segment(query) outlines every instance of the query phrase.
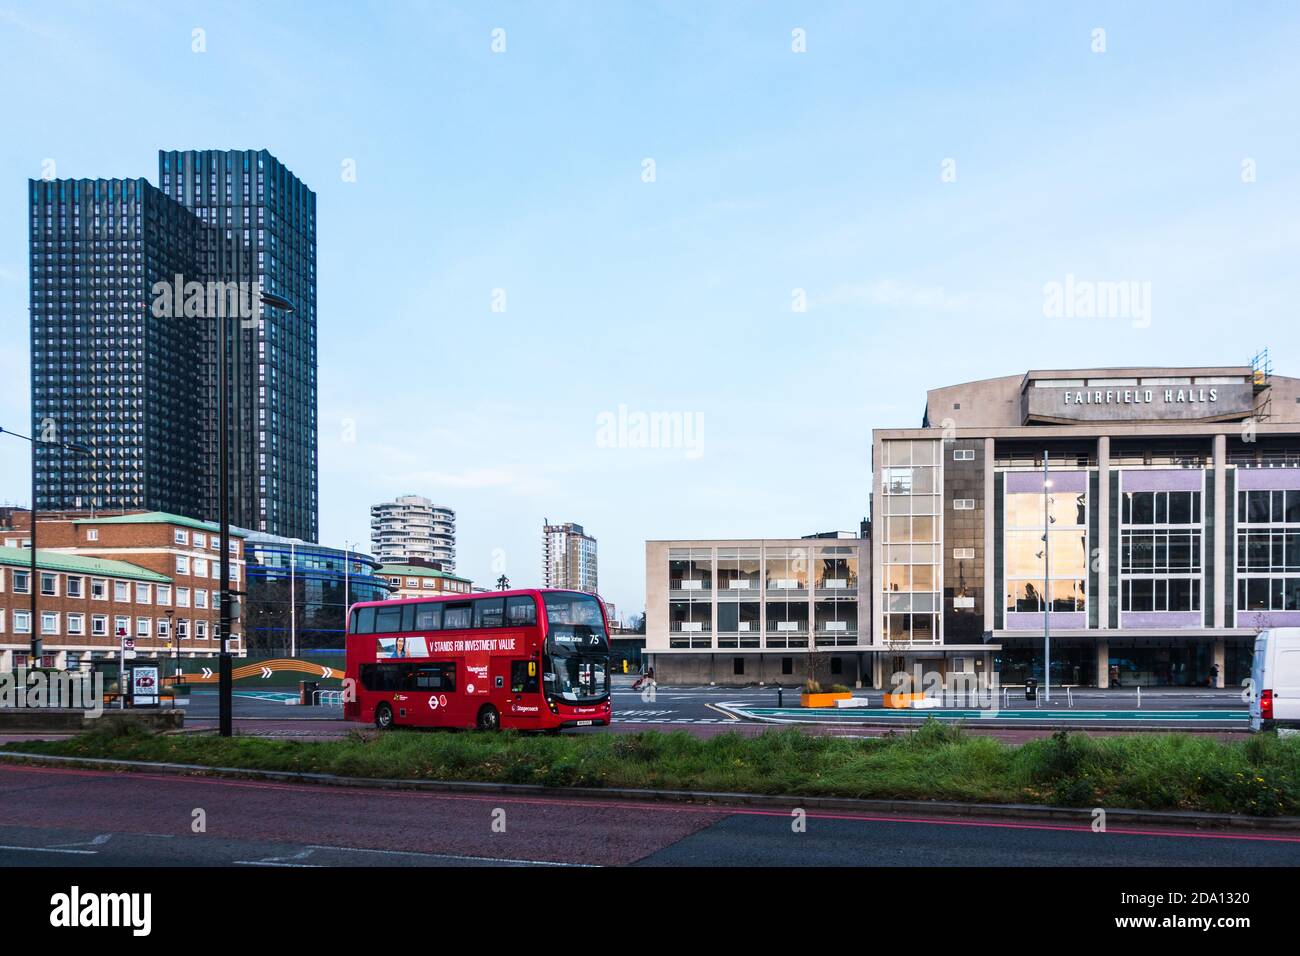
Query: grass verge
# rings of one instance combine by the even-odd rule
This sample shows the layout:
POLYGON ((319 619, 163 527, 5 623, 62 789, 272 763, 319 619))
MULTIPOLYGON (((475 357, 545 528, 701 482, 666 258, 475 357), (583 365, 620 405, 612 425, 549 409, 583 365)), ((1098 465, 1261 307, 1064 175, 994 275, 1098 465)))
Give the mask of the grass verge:
POLYGON ((131 727, 121 732, 97 731, 66 740, 14 743, 7 750, 43 754, 186 763, 206 766, 322 773, 345 776, 529 784, 560 787, 619 787, 812 796, 1035 803, 1060 806, 1209 811, 1261 816, 1300 814, 1300 738, 1280 739, 1271 733, 1226 743, 1194 735, 1138 734, 1097 737, 1063 731, 1016 747, 932 720, 917 730, 868 740, 813 736, 795 729, 773 730, 758 736, 727 734, 701 739, 684 732, 556 736, 402 731, 374 734, 356 732, 341 740, 310 742, 249 737, 155 736, 131 727))

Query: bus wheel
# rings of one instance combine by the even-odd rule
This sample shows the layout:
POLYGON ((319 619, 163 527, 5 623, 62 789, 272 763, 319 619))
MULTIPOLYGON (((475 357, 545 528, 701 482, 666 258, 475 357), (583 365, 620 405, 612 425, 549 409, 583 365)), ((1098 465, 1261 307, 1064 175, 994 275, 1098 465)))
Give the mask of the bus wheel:
POLYGON ((391 707, 386 703, 381 703, 376 707, 375 714, 375 724, 379 729, 384 730, 391 728, 393 723, 393 713, 391 707))
POLYGON ((477 719, 477 729, 493 731, 500 729, 500 720, 498 711, 492 705, 486 705, 479 711, 477 719))

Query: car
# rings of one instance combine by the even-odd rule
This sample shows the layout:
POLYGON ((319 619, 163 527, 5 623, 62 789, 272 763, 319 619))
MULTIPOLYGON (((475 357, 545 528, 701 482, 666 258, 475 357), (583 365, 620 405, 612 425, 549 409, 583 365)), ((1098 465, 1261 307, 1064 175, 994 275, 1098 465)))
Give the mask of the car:
POLYGON ((1257 732, 1277 728, 1300 729, 1300 628, 1272 628, 1263 631, 1256 637, 1251 675, 1250 725, 1252 730, 1257 732))

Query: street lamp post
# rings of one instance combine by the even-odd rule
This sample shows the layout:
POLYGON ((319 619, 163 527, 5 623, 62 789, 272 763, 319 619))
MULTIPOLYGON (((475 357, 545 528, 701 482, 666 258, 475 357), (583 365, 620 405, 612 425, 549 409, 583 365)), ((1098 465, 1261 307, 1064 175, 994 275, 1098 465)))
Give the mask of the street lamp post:
POLYGON ((174 658, 175 662, 174 668, 173 683, 174 688, 179 685, 181 672, 179 640, 178 636, 175 631, 173 618, 175 613, 174 608, 168 608, 165 612, 168 624, 168 634, 169 640, 175 650, 174 658))
POLYGON ((350 574, 351 556, 352 548, 361 542, 353 542, 345 541, 344 556, 344 582, 345 590, 343 606, 344 633, 347 629, 348 616, 350 609, 350 574))
MULTIPOLYGON (((228 318, 222 315, 212 317, 217 326, 218 454, 218 507, 220 562, 220 604, 219 619, 220 639, 218 663, 218 696, 219 700, 218 731, 220 736, 229 737, 233 735, 232 664, 229 649, 229 635, 232 619, 230 575, 229 474, 229 398, 227 391, 228 318)), ((259 310, 267 305, 292 313, 293 305, 281 296, 259 290, 259 310)))
POLYGON ((26 441, 31 445, 31 502, 29 548, 30 552, 29 575, 29 599, 30 627, 29 668, 38 666, 43 654, 38 608, 39 583, 37 553, 37 477, 36 444, 54 445, 76 454, 93 456, 93 449, 74 443, 23 435, 0 427, 0 433, 7 434, 26 441))
POLYGON ((1051 604, 1050 565, 1050 537, 1049 490, 1052 483, 1049 477, 1049 453, 1045 448, 1043 459, 1044 538, 1044 649, 1045 653, 1044 668, 1044 694, 1046 702, 1050 704, 1050 622, 1051 604))

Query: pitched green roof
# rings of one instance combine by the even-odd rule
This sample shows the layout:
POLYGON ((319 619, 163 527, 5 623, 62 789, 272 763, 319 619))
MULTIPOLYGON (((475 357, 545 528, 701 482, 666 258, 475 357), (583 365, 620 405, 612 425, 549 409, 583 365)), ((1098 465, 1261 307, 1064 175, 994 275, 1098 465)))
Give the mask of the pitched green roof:
POLYGON ((386 564, 380 566, 374 573, 378 575, 405 575, 444 578, 467 582, 471 580, 432 567, 396 564, 386 564))
MULTIPOLYGON (((37 570, 55 571, 108 576, 163 583, 171 583, 171 578, 153 571, 125 562, 113 560, 80 556, 37 548, 37 570)), ((0 564, 22 568, 30 567, 30 549, 24 548, 0 547, 0 564)))
MULTIPOLYGON (((80 525, 87 524, 101 525, 106 524, 171 524, 219 534, 221 529, 217 523, 204 521, 159 511, 110 516, 91 519, 79 519, 73 523, 80 525)), ((245 537, 246 533, 232 527, 229 532, 232 537, 245 537)))

